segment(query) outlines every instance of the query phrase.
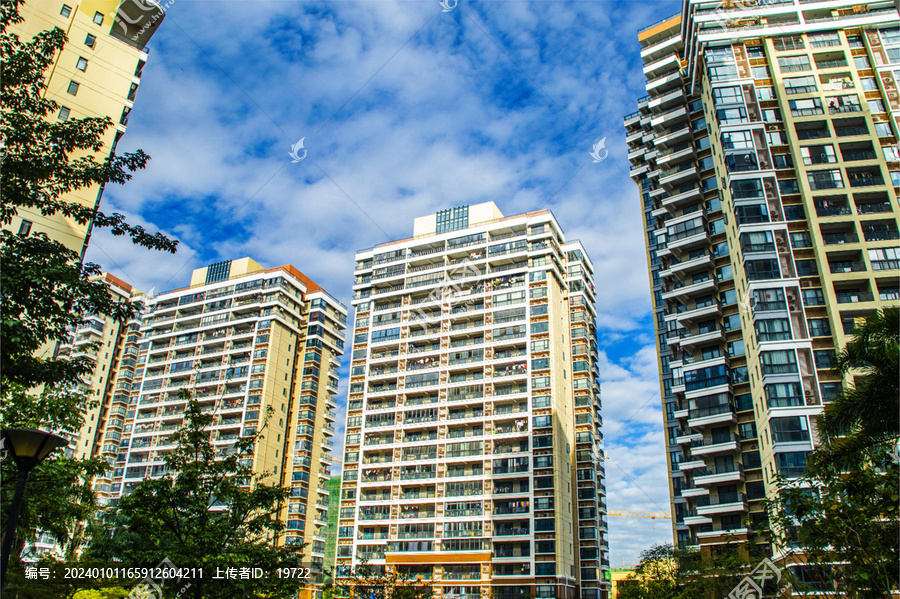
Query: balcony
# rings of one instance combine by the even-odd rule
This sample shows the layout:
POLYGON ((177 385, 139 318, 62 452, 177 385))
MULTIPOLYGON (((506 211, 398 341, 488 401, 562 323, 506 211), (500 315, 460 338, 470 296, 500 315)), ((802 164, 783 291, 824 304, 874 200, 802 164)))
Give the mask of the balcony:
MULTIPOLYGON (((871 292, 849 291, 839 291, 835 293, 838 304, 857 303, 874 301, 874 296, 871 292)), ((873 270, 874 268, 874 262, 873 264, 873 270)))
POLYGON ((748 510, 747 498, 745 494, 741 493, 721 493, 714 497, 712 496, 699 497, 697 500, 697 515, 711 516, 729 512, 744 511, 748 510))
POLYGON ((667 90, 681 85, 682 80, 680 71, 677 71, 662 77, 658 77, 646 83, 646 90, 649 92, 654 92, 662 93, 667 90))
POLYGON ((692 162, 679 167, 662 171, 660 175, 659 184, 663 186, 676 186, 683 185, 698 178, 699 174, 696 167, 692 162))
POLYGON ((851 243, 858 243, 860 238, 854 233, 828 233, 823 235, 823 240, 826 245, 837 245, 851 243))
POLYGON ((736 422, 735 410, 733 404, 727 403, 711 407, 695 409, 690 410, 688 417, 687 426, 695 428, 720 424, 736 422))
POLYGON ((667 208, 674 208, 696 202, 702 199, 702 193, 698 186, 692 186, 685 191, 680 191, 679 193, 663 198, 662 205, 667 208))
POLYGON ((698 345, 706 345, 712 342, 723 342, 725 337, 725 331, 723 327, 713 327, 715 328, 699 330, 696 332, 692 332, 682 337, 681 342, 682 347, 687 348, 698 345))
POLYGON ((731 482, 743 481, 744 477, 743 465, 736 464, 735 465, 715 467, 694 471, 694 483, 701 486, 706 485, 716 485, 731 482))
POLYGON ((834 274, 839 274, 857 272, 862 272, 867 270, 866 267, 865 262, 857 261, 841 261, 837 262, 830 262, 829 265, 830 272, 834 274))
MULTIPOLYGON (((697 432, 680 431, 678 435, 675 440, 678 445, 682 445, 686 444, 691 443, 696 440, 702 440, 702 434, 697 432)), ((686 419, 687 414, 683 415, 686 419)))
POLYGON ((669 71, 675 71, 677 76, 681 65, 680 61, 676 54, 671 54, 659 59, 645 64, 643 68, 643 72, 647 79, 651 80, 669 71))
POLYGON ((687 471, 700 469, 704 469, 706 466, 705 461, 698 459, 694 460, 686 461, 678 464, 678 469, 682 471, 687 471))
MULTIPOLYGON (((709 279, 689 284, 685 284, 680 281, 675 281, 671 290, 667 290, 662 293, 662 299, 665 300, 688 297, 704 293, 712 293, 718 290, 718 283, 713 277, 709 279)), ((705 228, 699 235, 706 239, 705 228)))
POLYGON ((689 124, 686 124, 685 126, 678 128, 671 129, 665 132, 660 132, 652 141, 657 148, 671 146, 692 138, 692 133, 689 124))
POLYGON ((737 435, 730 434, 728 435, 714 435, 710 438, 705 438, 699 441, 694 441, 690 444, 692 448, 691 452, 693 456, 699 456, 716 454, 726 452, 734 452, 738 450, 740 441, 737 435))
POLYGON ((673 90, 657 96, 653 98, 649 101, 648 106, 653 113, 657 113, 674 107, 685 102, 685 98, 683 90, 680 87, 673 90))

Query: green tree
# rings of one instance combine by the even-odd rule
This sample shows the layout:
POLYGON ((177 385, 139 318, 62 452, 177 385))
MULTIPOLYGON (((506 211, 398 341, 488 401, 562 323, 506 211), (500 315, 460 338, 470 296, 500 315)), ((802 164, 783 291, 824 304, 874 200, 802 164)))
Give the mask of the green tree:
MULTIPOLYGON (((114 124, 108 117, 59 120, 54 117, 60 105, 43 96, 45 74, 68 39, 60 28, 40 33, 25 43, 7 29, 22 20, 17 11, 23 0, 3 2, 0 14, 0 57, 2 61, 2 90, 0 94, 0 134, 6 143, 0 182, 0 224, 9 225, 22 207, 39 211, 45 216, 62 215, 84 226, 109 229, 115 235, 127 235, 137 244, 152 249, 174 252, 177 242, 127 223, 121 214, 108 215, 95 207, 66 200, 70 192, 96 185, 125 182, 131 178, 130 172, 145 167, 149 157, 141 151, 96 158, 102 147, 102 134, 114 124)), ((130 304, 117 302, 103 282, 91 279, 101 271, 96 264, 82 264, 80 255, 43 234, 21 236, 6 230, 0 232, 0 257, 2 261, 2 383, 17 383, 24 386, 74 384, 93 369, 89 359, 61 360, 34 355, 47 344, 66 340, 70 328, 80 322, 80 314, 97 313, 124 319, 132 312, 130 304)))
MULTIPOLYGON (((55 119, 59 104, 43 96, 46 72, 67 41, 61 28, 43 32, 24 42, 8 29, 23 19, 17 14, 21 0, 0 3, 0 81, 0 137, 4 144, 0 174, 0 224, 8 227, 21 209, 28 208, 47 216, 62 215, 82 225, 110 229, 114 235, 128 235, 136 244, 158 250, 175 251, 176 242, 127 223, 121 214, 107 214, 93 207, 67 201, 68 194, 79 189, 128 181, 132 170, 143 168, 149 158, 142 152, 97 158, 102 148, 102 134, 114 124, 109 118, 55 119)), ((41 233, 24 237, 5 230, 0 231, 0 385, 0 423, 6 428, 25 427, 77 432, 90 400, 75 390, 95 366, 89 358, 58 359, 44 355, 54 344, 66 341, 70 333, 82 321, 81 314, 107 315, 123 321, 132 314, 132 306, 118 301, 95 276, 101 272, 97 265, 82 263, 80 255, 41 233)), ((94 508, 89 481, 101 466, 97 460, 73 460, 57 455, 33 470, 26 492, 15 545, 20 550, 26 541, 34 540, 38 527, 49 532, 69 551, 77 545, 79 533, 75 524, 94 508)), ((1 491, 3 523, 11 502, 13 485, 5 485, 1 491)), ((2 461, 3 480, 15 480, 17 472, 12 460, 2 461)))
POLYGON ((373 566, 364 561, 355 568, 345 573, 337 575, 343 577, 339 580, 335 579, 333 586, 333 596, 354 599, 431 599, 433 592, 427 581, 421 581, 400 572, 394 568, 382 566, 373 566))
POLYGON ((825 412, 819 426, 822 444, 812 457, 813 463, 832 464, 849 470, 871 462, 879 463, 900 437, 900 330, 900 307, 888 307, 867 316, 862 324, 854 330, 852 338, 840 353, 837 362, 837 370, 844 376, 853 376, 853 383, 847 391, 825 406, 825 412))
POLYGON ((801 549, 812 567, 807 570, 810 580, 792 582, 797 590, 809 589, 852 599, 875 599, 889 596, 900 589, 900 550, 896 544, 900 534, 900 521, 898 517, 898 480, 900 467, 890 459, 885 459, 880 468, 869 467, 847 472, 830 465, 812 465, 806 476, 792 481, 779 479, 779 494, 766 502, 772 524, 772 534, 780 546, 801 549), (832 567, 835 562, 844 565, 832 567))
POLYGON ((773 539, 783 547, 792 546, 802 551, 810 563, 808 580, 793 582, 797 589, 808 586, 813 590, 848 598, 871 599, 884 597, 900 589, 900 553, 897 544, 900 533, 898 480, 900 469, 894 448, 900 433, 900 407, 898 388, 900 377, 900 321, 897 308, 892 306, 871 314, 855 330, 852 338, 840 353, 837 370, 845 375, 853 375, 853 383, 846 392, 827 406, 818 428, 823 442, 809 457, 806 474, 797 480, 778 479, 779 494, 766 502, 773 539))
MULTIPOLYGON (((691 548, 673 548, 671 544, 655 545, 642 552, 634 573, 617 585, 618 598, 625 599, 723 599, 728 596, 761 560, 751 543, 736 540, 730 543, 715 546, 710 550, 698 550, 691 548)), ((774 588, 768 588, 766 597, 777 596, 778 590, 774 588)))
MULTIPOLYGON (((209 438, 213 416, 202 409, 195 400, 188 397, 184 427, 173 435, 174 449, 164 456, 166 472, 162 477, 145 479, 120 500, 109 521, 95 529, 96 535, 87 551, 87 557, 148 565, 155 565, 167 559, 179 568, 203 568, 204 578, 186 581, 192 584, 181 597, 228 599, 263 597, 268 599, 293 598, 304 584, 303 580, 277 577, 278 567, 301 567, 302 547, 282 544, 283 524, 278 515, 286 506, 289 489, 266 483, 268 473, 253 473, 248 460, 262 433, 239 437, 226 451, 216 447, 209 438), (245 580, 214 580, 217 571, 242 567, 259 567, 266 576, 245 580)), ((172 593, 185 585, 176 584, 171 587, 172 593)))
POLYGON ((676 599, 679 593, 678 588, 678 572, 674 547, 670 544, 650 546, 641 553, 638 564, 633 574, 628 577, 617 585, 618 597, 624 599, 676 599))

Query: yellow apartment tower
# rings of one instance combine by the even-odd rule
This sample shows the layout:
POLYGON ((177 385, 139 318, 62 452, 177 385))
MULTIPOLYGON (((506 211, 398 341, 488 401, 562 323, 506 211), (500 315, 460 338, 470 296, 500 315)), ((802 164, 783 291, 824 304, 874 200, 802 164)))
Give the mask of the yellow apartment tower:
MULTIPOLYGON (((61 28, 69 39, 64 48, 54 59, 46 74, 44 95, 60 105, 58 113, 49 118, 64 120, 69 118, 108 117, 115 123, 102 136, 102 147, 96 156, 99 161, 112 153, 125 131, 148 56, 145 46, 164 18, 164 10, 153 0, 32 0, 20 6, 19 11, 24 21, 9 28, 23 41, 30 41, 33 36, 43 31, 61 28)), ((20 208, 10 228, 22 234, 41 232, 70 249, 83 255, 90 233, 90 225, 81 225, 60 215, 44 216, 38 211, 20 208)), ((63 197, 65 201, 93 207, 99 205, 103 189, 96 185, 81 189, 63 197)))
POLYGON ((659 352, 674 532, 678 545, 711 549, 745 539, 776 559, 790 555, 790 548, 769 546, 755 531, 766 527, 763 500, 775 493, 775 474, 791 479, 804 474, 807 455, 816 447, 815 421, 845 383, 833 368, 836 352, 846 344, 859 318, 880 308, 900 303, 900 239, 898 224, 900 82, 900 18, 895 1, 783 0, 727 2, 684 0, 681 13, 645 28, 639 36, 648 96, 639 100, 637 111, 625 117, 632 177, 640 189, 659 352))

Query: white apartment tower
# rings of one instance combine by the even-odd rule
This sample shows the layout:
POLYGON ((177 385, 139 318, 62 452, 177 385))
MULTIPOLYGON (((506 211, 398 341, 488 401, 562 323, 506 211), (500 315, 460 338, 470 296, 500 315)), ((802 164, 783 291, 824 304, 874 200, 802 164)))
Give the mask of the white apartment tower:
POLYGON ((356 256, 355 314, 342 485, 337 534, 336 577, 339 581, 362 563, 378 569, 390 569, 433 588, 435 596, 461 599, 539 597, 608 598, 605 498, 592 265, 580 241, 567 241, 555 218, 547 209, 505 218, 493 202, 447 210, 415 219, 414 237, 361 251, 356 256))

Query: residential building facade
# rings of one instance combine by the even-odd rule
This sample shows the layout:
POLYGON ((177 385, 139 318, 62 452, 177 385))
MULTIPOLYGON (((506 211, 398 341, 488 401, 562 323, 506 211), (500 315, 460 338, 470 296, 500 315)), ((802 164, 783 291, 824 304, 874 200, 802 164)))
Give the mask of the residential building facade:
MULTIPOLYGON (((102 134, 102 147, 96 154, 97 160, 102 160, 112 153, 125 131, 148 56, 145 46, 164 18, 164 11, 155 0, 50 0, 24 3, 19 8, 23 21, 10 27, 10 31, 25 42, 41 32, 58 28, 65 32, 69 40, 61 52, 57 53, 46 73, 44 96, 60 105, 58 113, 49 118, 64 121, 70 118, 108 117, 115 123, 102 134)), ((84 253, 90 233, 90 227, 59 215, 46 216, 35 210, 20 208, 9 228, 22 234, 41 232, 75 252, 84 253)), ((64 195, 63 200, 89 207, 98 206, 103 188, 93 185, 64 195)))
POLYGON ((184 424, 187 391, 204 410, 214 414, 212 441, 223 454, 231 451, 237 438, 256 433, 270 410, 266 431, 249 460, 254 471, 271 473, 270 479, 291 490, 291 497, 281 516, 286 526, 283 543, 309 544, 305 554, 316 565, 324 563, 326 518, 335 417, 338 370, 343 350, 346 308, 292 265, 266 269, 247 257, 194 270, 189 287, 146 298, 139 331, 124 338, 124 357, 135 365, 121 363, 107 411, 104 433, 97 437, 98 452, 110 458, 111 468, 106 478, 96 480, 95 489, 106 504, 113 504, 142 480, 165 474, 164 456, 174 448, 170 435, 184 424))
POLYGON ((845 383, 832 368, 836 353, 848 340, 858 319, 883 306, 900 304, 898 210, 898 82, 900 78, 900 31, 895 3, 791 0, 728 3, 685 0, 682 13, 646 28, 639 35, 648 95, 625 120, 632 177, 640 188, 657 334, 675 539, 679 545, 709 547, 747 539, 765 553, 783 556, 788 549, 770 546, 754 532, 766 521, 762 500, 774 494, 776 474, 790 479, 804 473, 806 457, 816 445, 815 421, 845 383))
POLYGON ((605 497, 592 264, 580 242, 567 240, 552 214, 547 209, 505 218, 493 202, 451 209, 415 219, 414 237, 361 251, 356 256, 355 312, 336 559, 336 578, 345 578, 364 562, 377 570, 388 569, 432 587, 435 596, 457 599, 539 597, 609 597, 605 497))

